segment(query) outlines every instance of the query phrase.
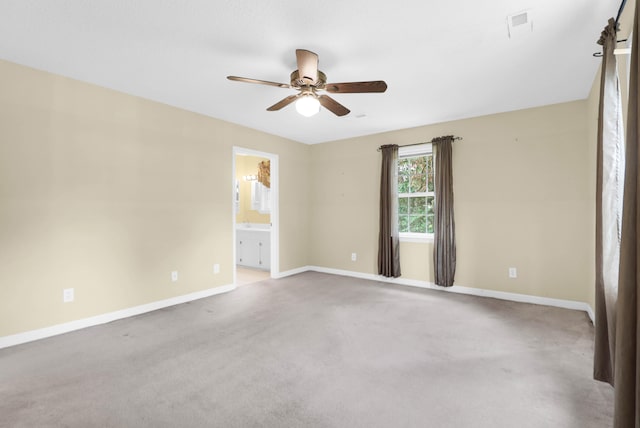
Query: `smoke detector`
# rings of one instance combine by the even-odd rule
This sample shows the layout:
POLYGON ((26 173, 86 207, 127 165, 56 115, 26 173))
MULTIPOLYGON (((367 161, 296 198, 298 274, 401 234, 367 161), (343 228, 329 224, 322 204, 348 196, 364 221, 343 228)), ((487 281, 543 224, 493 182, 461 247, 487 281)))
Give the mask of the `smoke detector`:
POLYGON ((532 17, 531 10, 526 10, 507 16, 507 20, 508 34, 509 38, 513 38, 528 34, 533 31, 533 22, 532 17))

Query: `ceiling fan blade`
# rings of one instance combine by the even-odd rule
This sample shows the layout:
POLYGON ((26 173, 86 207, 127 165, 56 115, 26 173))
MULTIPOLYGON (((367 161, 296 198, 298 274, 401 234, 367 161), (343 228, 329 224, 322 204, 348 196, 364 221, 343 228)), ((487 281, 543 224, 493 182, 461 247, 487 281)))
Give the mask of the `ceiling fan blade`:
POLYGON ((325 90, 329 92, 336 93, 371 93, 376 92, 378 93, 385 92, 387 88, 387 84, 383 81, 366 81, 364 82, 357 82, 335 83, 329 83, 325 85, 325 90))
POLYGON ((313 52, 307 50, 301 49, 297 49, 296 54, 298 69, 299 78, 305 81, 305 83, 311 84, 316 82, 318 78, 318 55, 313 52))
POLYGON ((338 116, 343 116, 349 113, 351 111, 330 97, 326 95, 322 95, 318 97, 320 104, 338 116))
POLYGON ((279 110, 295 101, 300 95, 301 94, 297 94, 295 95, 291 95, 287 97, 276 103, 268 108, 267 107, 267 111, 275 111, 279 110))
POLYGON ((288 84, 274 82, 268 81, 249 78, 234 76, 227 76, 227 79, 234 81, 259 84, 274 86, 284 88, 289 88, 292 87, 288 84))

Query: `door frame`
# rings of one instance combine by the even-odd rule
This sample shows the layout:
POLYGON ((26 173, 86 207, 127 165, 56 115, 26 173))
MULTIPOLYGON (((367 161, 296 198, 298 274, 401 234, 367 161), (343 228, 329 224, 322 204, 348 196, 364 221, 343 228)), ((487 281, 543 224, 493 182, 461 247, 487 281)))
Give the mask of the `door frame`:
POLYGON ((232 146, 232 189, 231 196, 233 251, 233 284, 236 285, 236 260, 237 256, 236 235, 236 214, 235 210, 236 192, 236 156, 243 155, 254 156, 264 158, 270 160, 270 188, 271 208, 270 219, 271 223, 270 234, 270 256, 271 260, 270 273, 271 278, 277 278, 279 274, 279 166, 278 155, 237 146, 232 146))

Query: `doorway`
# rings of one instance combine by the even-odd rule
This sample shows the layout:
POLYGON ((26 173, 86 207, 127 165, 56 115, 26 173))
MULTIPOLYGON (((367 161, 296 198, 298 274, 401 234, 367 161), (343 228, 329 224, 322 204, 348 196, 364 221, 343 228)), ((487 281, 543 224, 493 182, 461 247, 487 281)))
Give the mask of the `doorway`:
POLYGON ((276 278, 279 272, 279 182, 278 155, 234 146, 232 151, 233 157, 232 178, 233 240, 234 262, 233 278, 236 285, 242 285, 268 278, 276 278))

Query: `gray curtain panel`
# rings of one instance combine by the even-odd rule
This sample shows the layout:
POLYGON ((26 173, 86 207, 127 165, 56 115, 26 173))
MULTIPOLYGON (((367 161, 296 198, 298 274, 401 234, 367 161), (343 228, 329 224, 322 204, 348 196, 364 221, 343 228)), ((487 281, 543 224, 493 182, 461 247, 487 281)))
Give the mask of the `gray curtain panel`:
POLYGON ((454 138, 450 135, 432 140, 435 150, 435 204, 434 227, 434 249, 433 253, 434 261, 435 285, 448 287, 453 286, 456 266, 456 254, 454 208, 452 160, 452 143, 454 138))
POLYGON ((382 157, 381 179, 380 192, 380 218, 378 262, 378 273, 386 277, 397 277, 401 276, 399 245, 398 214, 398 186, 397 169, 398 145, 385 145, 381 147, 382 157))
POLYGON ((615 19, 610 19, 598 42, 603 47, 597 143, 596 221, 596 281, 595 285, 596 305, 594 368, 594 378, 614 385, 613 375, 615 340, 615 311, 618 289, 618 276, 621 232, 622 194, 624 175, 624 141, 622 117, 622 106, 616 59, 613 53, 617 43, 615 19))
POLYGON ((638 107, 638 100, 640 93, 638 78, 639 68, 638 4, 636 1, 634 18, 629 89, 629 98, 626 149, 626 157, 620 259, 616 324, 616 331, 614 367, 615 401, 614 426, 618 428, 627 427, 640 427, 640 377, 639 328, 638 307, 640 303, 638 294, 640 261, 639 241, 640 213, 639 207, 640 199, 638 184, 640 177, 638 169, 639 159, 638 154, 640 113, 638 107))

